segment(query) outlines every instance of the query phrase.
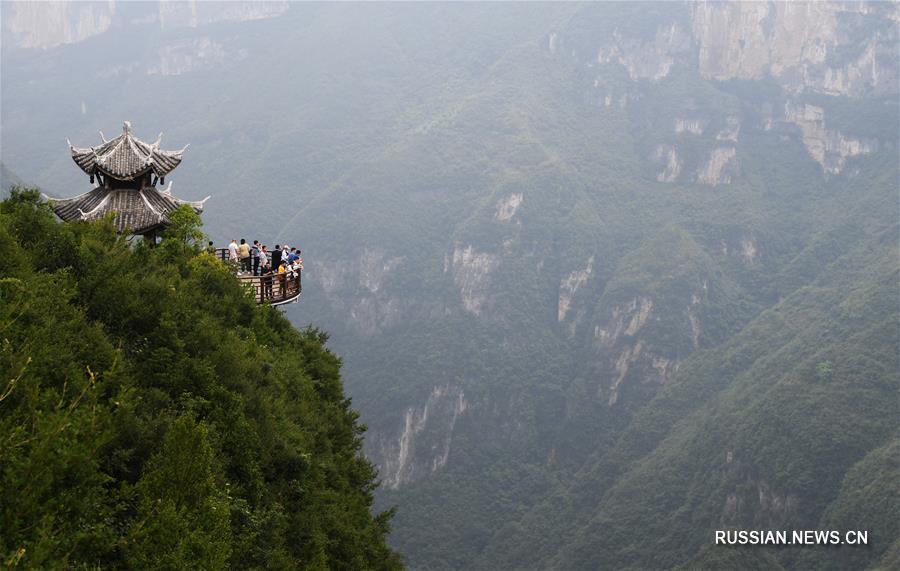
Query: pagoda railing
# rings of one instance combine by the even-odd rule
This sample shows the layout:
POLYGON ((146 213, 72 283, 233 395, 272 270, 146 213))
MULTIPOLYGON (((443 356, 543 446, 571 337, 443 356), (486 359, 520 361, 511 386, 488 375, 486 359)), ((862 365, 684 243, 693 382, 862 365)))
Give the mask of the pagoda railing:
MULTIPOLYGON (((243 285, 248 286, 252 291, 258 304, 269 303, 274 306, 295 302, 299 299, 302 288, 302 272, 297 272, 292 275, 288 273, 270 273, 262 275, 255 275, 239 272, 237 276, 243 285)), ((228 248, 217 248, 215 252, 217 257, 225 263, 232 264, 228 259, 228 248)), ((235 264, 235 271, 240 268, 235 264)))

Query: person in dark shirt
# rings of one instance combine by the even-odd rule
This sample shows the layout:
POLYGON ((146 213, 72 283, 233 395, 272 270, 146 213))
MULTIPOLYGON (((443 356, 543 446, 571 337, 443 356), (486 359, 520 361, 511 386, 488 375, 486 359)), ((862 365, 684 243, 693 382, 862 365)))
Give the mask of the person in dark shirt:
POLYGON ((259 275, 260 257, 260 245, 258 240, 254 240, 253 245, 251 249, 252 265, 252 275, 257 276, 259 275))
POLYGON ((272 257, 271 266, 276 272, 281 263, 282 253, 280 245, 276 245, 275 249, 272 253, 272 257))

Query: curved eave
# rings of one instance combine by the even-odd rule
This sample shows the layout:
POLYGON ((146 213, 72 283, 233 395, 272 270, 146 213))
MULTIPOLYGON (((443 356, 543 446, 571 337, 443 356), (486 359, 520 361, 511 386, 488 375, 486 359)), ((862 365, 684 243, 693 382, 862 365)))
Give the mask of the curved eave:
POLYGON ((70 152, 74 162, 88 175, 99 173, 117 180, 128 181, 133 180, 151 172, 162 179, 174 170, 180 163, 187 146, 177 151, 159 150, 157 142, 150 145, 134 137, 128 129, 123 134, 96 147, 86 148, 77 148, 69 143, 70 152))
POLYGON ((174 152, 160 151, 154 151, 151 156, 151 166, 155 174, 161 178, 166 176, 178 166, 182 160, 183 151, 174 152))
POLYGON ((73 160, 86 174, 91 175, 95 174, 96 170, 96 155, 92 149, 81 149, 70 146, 70 152, 73 160))
POLYGON ((68 198, 55 198, 47 195, 43 195, 56 215, 62 220, 67 221, 83 219, 82 213, 87 212, 92 212, 105 201, 107 195, 107 191, 101 187, 96 187, 91 190, 74 197, 68 198))

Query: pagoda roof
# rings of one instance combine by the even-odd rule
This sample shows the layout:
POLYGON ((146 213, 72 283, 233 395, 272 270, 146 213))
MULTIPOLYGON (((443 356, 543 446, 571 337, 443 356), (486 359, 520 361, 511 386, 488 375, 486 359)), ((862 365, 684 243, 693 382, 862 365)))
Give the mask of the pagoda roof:
POLYGON ((116 228, 119 233, 144 234, 158 228, 168 226, 171 221, 168 215, 182 204, 188 204, 198 213, 202 212, 204 203, 209 197, 199 201, 187 201, 171 196, 171 182, 165 191, 160 191, 153 187, 144 187, 140 189, 96 187, 88 192, 72 198, 58 199, 47 197, 54 212, 64 221, 100 219, 110 213, 114 214, 116 228))
POLYGON ((187 146, 177 151, 166 151, 159 148, 162 132, 153 143, 145 143, 132 134, 131 125, 127 120, 123 126, 123 134, 109 141, 100 133, 103 143, 95 147, 77 148, 69 143, 71 155, 76 164, 87 174, 92 176, 98 172, 115 179, 126 181, 138 178, 150 171, 162 179, 180 164, 184 152, 187 146))

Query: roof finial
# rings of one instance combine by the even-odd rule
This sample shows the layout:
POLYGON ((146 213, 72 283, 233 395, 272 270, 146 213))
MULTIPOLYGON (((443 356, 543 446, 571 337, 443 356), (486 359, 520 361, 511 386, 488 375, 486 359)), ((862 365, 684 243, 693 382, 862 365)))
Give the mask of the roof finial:
POLYGON ((99 136, 100 135, 102 141, 104 144, 108 142, 103 133, 101 129, 99 132, 99 136))
POLYGON ((157 148, 158 148, 161 142, 161 139, 163 135, 163 132, 160 132, 157 137, 156 141, 150 146, 157 148))
POLYGON ((123 128, 123 132, 127 134, 131 133, 131 123, 128 121, 124 121, 123 128))

